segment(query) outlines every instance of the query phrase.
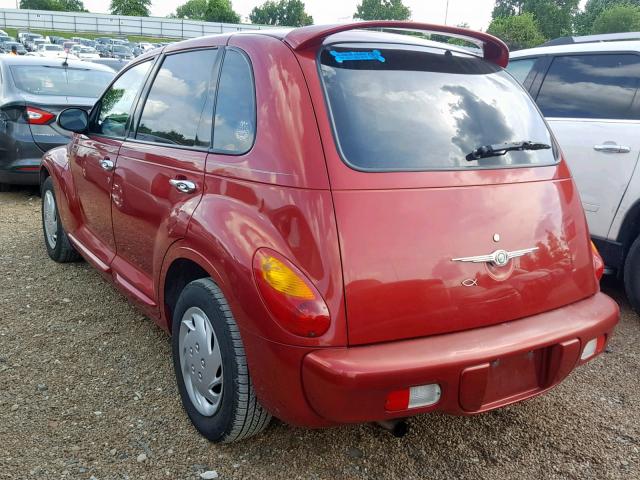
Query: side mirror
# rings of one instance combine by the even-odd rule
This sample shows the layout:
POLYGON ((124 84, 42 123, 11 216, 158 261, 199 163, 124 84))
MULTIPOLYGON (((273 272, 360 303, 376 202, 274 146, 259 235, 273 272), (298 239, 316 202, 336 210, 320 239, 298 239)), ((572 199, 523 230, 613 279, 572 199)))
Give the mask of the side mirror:
POLYGON ((87 130, 89 121, 87 112, 85 110, 78 108, 68 108, 59 113, 56 122, 63 129, 77 133, 85 133, 87 130))

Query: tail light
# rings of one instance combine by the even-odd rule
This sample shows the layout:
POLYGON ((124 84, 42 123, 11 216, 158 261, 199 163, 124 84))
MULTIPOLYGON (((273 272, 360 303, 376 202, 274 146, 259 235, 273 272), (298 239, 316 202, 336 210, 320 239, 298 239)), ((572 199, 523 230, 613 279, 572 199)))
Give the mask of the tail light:
POLYGON ((41 109, 30 106, 26 108, 27 123, 35 125, 43 125, 48 123, 55 119, 55 114, 41 109))
POLYGON ((253 264, 254 272, 259 291, 268 308, 282 327, 293 334, 305 337, 317 337, 325 333, 330 325, 330 314, 325 302, 317 290, 304 274, 286 259, 280 255, 267 249, 261 249, 256 252, 253 264))
POLYGON ((596 277, 599 282, 604 274, 604 262, 595 245, 591 240, 592 255, 593 257, 593 264, 596 277))

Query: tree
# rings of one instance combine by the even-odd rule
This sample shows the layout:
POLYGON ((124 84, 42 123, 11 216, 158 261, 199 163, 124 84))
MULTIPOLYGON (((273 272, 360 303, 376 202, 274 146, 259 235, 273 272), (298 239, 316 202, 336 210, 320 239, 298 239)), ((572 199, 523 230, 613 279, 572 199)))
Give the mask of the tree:
POLYGON ((355 19, 368 20, 408 20, 411 16, 411 10, 402 3, 402 0, 362 0, 353 16, 355 19))
POLYGON ((20 0, 20 8, 23 9, 46 10, 58 11, 81 12, 85 12, 87 11, 84 6, 82 1, 78 0, 20 0))
POLYGON ((20 9, 46 10, 58 10, 58 9, 52 0, 20 0, 20 9))
POLYGON ((184 4, 177 7, 176 11, 175 18, 180 18, 194 20, 204 20, 206 15, 208 0, 189 0, 184 4))
POLYGON ((496 0, 492 14, 493 19, 500 17, 504 17, 511 16, 520 15, 525 12, 523 12, 523 8, 524 0, 496 0))
POLYGON ((151 5, 151 0, 111 0, 110 9, 111 14, 115 15, 138 16, 149 16, 149 8, 151 5))
POLYGON ((240 23, 240 15, 234 11, 230 0, 208 0, 205 16, 205 20, 212 22, 235 23, 240 23))
POLYGON ((260 6, 254 7, 249 16, 252 23, 270 25, 293 26, 302 26, 313 24, 313 19, 305 10, 305 4, 300 0, 269 0, 260 6))
POLYGON ((579 0, 525 0, 523 7, 523 12, 532 14, 537 22, 544 37, 548 39, 571 35, 573 31, 573 19, 578 11, 579 0))
POLYGON ((587 35, 593 33, 593 26, 596 18, 606 10, 619 5, 627 5, 640 6, 640 0, 588 0, 583 11, 577 14, 574 22, 575 32, 579 35, 587 35))
POLYGON ((640 30, 640 7, 632 5, 623 4, 614 6, 603 11, 595 20, 593 24, 592 33, 598 34, 607 33, 632 32, 640 30))
POLYGON ((509 48, 515 50, 537 46, 544 42, 545 39, 540 31, 538 24, 534 17, 530 12, 519 15, 494 18, 489 26, 487 32, 500 38, 509 46, 509 48))
POLYGON ((579 0, 497 0, 493 9, 492 18, 495 19, 502 17, 517 16, 526 13, 531 13, 538 23, 541 33, 547 38, 554 38, 571 34, 573 30, 573 24, 574 18, 578 13, 579 0))
POLYGON ((74 12, 86 12, 88 11, 81 0, 57 0, 61 11, 74 12))

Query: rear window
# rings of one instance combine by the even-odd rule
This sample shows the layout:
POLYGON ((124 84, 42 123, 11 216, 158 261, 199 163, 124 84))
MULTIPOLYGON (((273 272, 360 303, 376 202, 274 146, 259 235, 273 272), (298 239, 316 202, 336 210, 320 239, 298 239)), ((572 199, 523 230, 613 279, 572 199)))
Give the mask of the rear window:
POLYGON ((368 171, 441 170, 547 165, 557 163, 555 149, 528 151, 510 151, 504 155, 469 161, 465 157, 480 146, 527 141, 553 145, 551 136, 538 110, 519 84, 502 69, 475 56, 444 49, 415 46, 359 43, 332 45, 322 50, 320 57, 320 69, 331 114, 337 145, 345 162, 355 169, 368 171))
POLYGON ((44 66, 38 65, 18 65, 9 67, 15 84, 18 89, 31 95, 53 95, 96 98, 97 99, 116 74, 112 72, 94 70, 44 66))

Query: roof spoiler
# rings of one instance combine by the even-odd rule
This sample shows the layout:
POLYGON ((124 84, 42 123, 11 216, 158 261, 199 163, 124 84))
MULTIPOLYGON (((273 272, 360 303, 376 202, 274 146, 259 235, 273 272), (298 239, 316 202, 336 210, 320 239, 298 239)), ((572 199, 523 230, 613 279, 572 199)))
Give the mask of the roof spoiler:
POLYGON ((298 51, 319 47, 327 36, 346 31, 360 29, 390 28, 411 30, 446 35, 467 40, 476 43, 481 42, 482 46, 484 59, 502 67, 506 67, 509 60, 509 51, 507 45, 499 39, 489 34, 463 28, 405 21, 365 21, 345 24, 329 25, 316 25, 294 29, 285 36, 284 40, 293 50, 298 51))

